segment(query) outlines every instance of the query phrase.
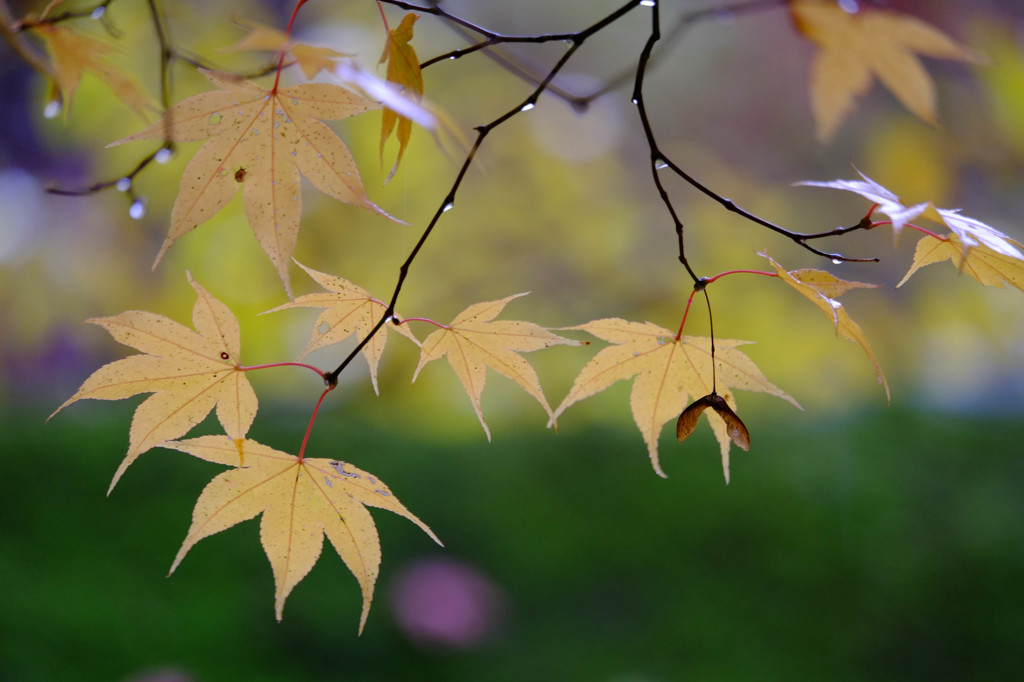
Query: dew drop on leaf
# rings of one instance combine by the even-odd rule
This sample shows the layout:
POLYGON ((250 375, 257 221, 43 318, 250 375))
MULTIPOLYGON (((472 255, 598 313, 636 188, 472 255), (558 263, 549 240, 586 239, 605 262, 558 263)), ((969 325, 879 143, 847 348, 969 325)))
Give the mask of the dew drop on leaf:
POLYGON ((102 18, 105 14, 106 10, 106 6, 100 6, 91 11, 90 18, 94 20, 98 20, 102 18))
POLYGON ((639 4, 642 6, 649 7, 653 7, 657 4, 656 0, 640 0, 639 4))
POLYGON ((118 192, 127 192, 131 188, 132 182, 131 178, 127 177, 122 177, 116 182, 115 186, 118 192))
POLYGON ((528 103, 522 106, 520 110, 520 112, 525 112, 530 110, 534 108, 535 104, 531 102, 528 102, 528 103))
POLYGON ((655 169, 657 170, 661 170, 668 167, 668 163, 663 160, 659 159, 655 164, 655 169))
POLYGON ((222 114, 215 112, 210 115, 209 119, 209 123, 215 125, 220 123, 222 119, 222 114))
POLYGON ((52 100, 46 104, 43 114, 45 118, 50 119, 56 118, 62 108, 61 102, 58 100, 52 100))
POLYGON ((832 261, 833 264, 838 265, 842 263, 843 262, 842 260, 837 258, 833 258, 832 261))
POLYGON ((155 161, 159 164, 164 164, 168 162, 172 158, 173 152, 168 148, 164 147, 159 150, 158 151, 155 156, 155 161))
POLYGON ((442 208, 442 212, 447 212, 451 210, 454 206, 453 202, 447 202, 442 208))

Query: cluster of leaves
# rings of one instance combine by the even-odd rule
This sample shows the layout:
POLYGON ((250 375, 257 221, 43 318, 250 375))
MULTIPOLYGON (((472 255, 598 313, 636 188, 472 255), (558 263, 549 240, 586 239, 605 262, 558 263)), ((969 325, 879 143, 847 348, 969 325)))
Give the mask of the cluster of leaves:
MULTIPOLYGON (((437 111, 425 103, 420 60, 412 46, 414 13, 386 32, 380 63, 387 66, 384 80, 363 71, 341 51, 296 42, 287 31, 249 24, 246 37, 226 49, 259 51, 279 55, 273 86, 197 65, 215 88, 164 107, 163 117, 143 130, 110 144, 156 139, 162 144, 206 140, 187 165, 171 212, 169 232, 156 261, 179 239, 218 213, 241 188, 247 221, 276 270, 289 300, 270 312, 312 307, 321 310, 298 361, 243 366, 238 321, 228 308, 188 276, 196 295, 191 328, 154 313, 135 311, 89 321, 140 353, 99 368, 59 409, 84 398, 110 400, 152 394, 134 411, 126 454, 110 487, 141 454, 161 446, 228 467, 208 484, 196 504, 191 527, 171 571, 198 540, 261 514, 261 541, 275 576, 275 611, 279 620, 288 594, 316 563, 325 535, 357 579, 363 595, 362 628, 371 603, 380 559, 380 541, 366 506, 386 509, 410 519, 437 542, 437 537, 375 476, 338 459, 306 458, 306 436, 296 456, 246 438, 259 406, 246 372, 289 364, 316 372, 327 384, 317 408, 356 354, 366 359, 373 388, 378 391, 377 370, 392 330, 421 349, 413 380, 429 362, 447 358, 489 439, 491 435, 480 404, 489 368, 511 379, 542 406, 551 426, 573 404, 632 378, 630 407, 655 472, 664 477, 657 446, 664 424, 675 418, 677 440, 685 441, 705 414, 718 443, 726 482, 732 445, 748 450, 751 436, 738 414, 735 390, 762 392, 801 406, 768 379, 740 347, 749 341, 683 335, 692 300, 719 278, 746 270, 698 278, 686 259, 682 224, 655 173, 655 182, 676 225, 681 261, 695 282, 676 332, 649 321, 603 318, 552 331, 529 321, 497 319, 509 303, 523 294, 469 305, 447 325, 422 317, 398 317, 395 307, 408 268, 442 214, 447 210, 478 147, 492 130, 520 112, 528 110, 583 41, 639 6, 653 8, 652 32, 637 67, 634 93, 653 158, 724 206, 818 254, 838 260, 856 260, 810 247, 811 240, 890 225, 896 237, 906 227, 922 233, 907 279, 923 266, 946 260, 984 285, 1024 287, 1024 260, 1019 243, 979 221, 927 203, 906 207, 893 192, 867 178, 801 184, 853 191, 872 202, 866 216, 853 226, 813 235, 792 232, 749 214, 695 181, 661 152, 643 106, 642 77, 659 36, 657 3, 634 0, 577 34, 507 37, 479 28, 433 4, 418 9, 480 34, 483 41, 424 63, 465 56, 503 42, 569 42, 569 50, 527 100, 482 127, 452 188, 410 254, 388 303, 344 278, 299 265, 325 291, 293 298, 289 271, 301 221, 301 176, 326 195, 394 221, 367 196, 355 161, 342 139, 323 122, 381 110, 380 160, 392 135, 399 147, 389 178, 400 168, 415 122, 433 130, 437 111), (565 398, 553 409, 546 399, 536 372, 522 354, 557 345, 585 345, 554 331, 579 331, 607 343, 583 367, 565 398), (357 347, 331 372, 302 363, 309 353, 354 337, 357 347), (288 56, 308 80, 325 71, 338 81, 279 87, 288 56), (182 439, 214 410, 224 434, 182 439), (942 235, 910 222, 925 217, 950 230, 942 235), (409 327, 412 321, 436 327, 421 342, 409 327)), ((977 59, 967 50, 920 20, 872 9, 853 14, 826 0, 782 0, 798 32, 820 47, 811 80, 812 110, 821 140, 830 139, 875 75, 922 120, 935 121, 934 87, 915 54, 967 61, 977 59)), ((20 23, 40 35, 52 57, 52 77, 68 108, 83 71, 95 72, 128 105, 144 114, 153 107, 133 80, 103 60, 109 48, 44 13, 20 23)), ((823 269, 788 269, 763 253, 773 269, 754 273, 782 281, 823 311, 838 335, 862 346, 888 396, 888 384, 865 335, 837 298, 851 290, 875 285, 841 280, 823 269)), ((756 12, 773 4, 761 2, 738 8, 756 12)))

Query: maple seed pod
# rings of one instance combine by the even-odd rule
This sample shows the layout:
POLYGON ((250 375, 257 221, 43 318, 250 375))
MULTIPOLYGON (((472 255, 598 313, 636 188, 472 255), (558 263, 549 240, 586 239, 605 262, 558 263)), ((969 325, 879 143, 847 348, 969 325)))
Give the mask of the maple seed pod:
POLYGON ((737 446, 744 450, 749 452, 750 442, 749 432, 742 421, 730 407, 724 398, 713 392, 690 404, 682 413, 677 422, 677 441, 682 442, 691 435, 695 429, 701 414, 706 408, 710 407, 725 421, 730 439, 737 446))

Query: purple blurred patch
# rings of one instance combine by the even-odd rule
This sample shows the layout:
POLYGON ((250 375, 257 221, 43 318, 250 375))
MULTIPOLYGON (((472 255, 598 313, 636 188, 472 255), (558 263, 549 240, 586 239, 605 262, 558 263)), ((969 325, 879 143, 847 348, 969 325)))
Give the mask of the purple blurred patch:
POLYGON ((469 649, 476 648, 490 639, 499 631, 504 621, 505 599, 503 592, 492 580, 478 569, 464 562, 449 558, 434 557, 411 561, 402 568, 391 586, 390 607, 396 623, 409 639, 426 648, 469 649))

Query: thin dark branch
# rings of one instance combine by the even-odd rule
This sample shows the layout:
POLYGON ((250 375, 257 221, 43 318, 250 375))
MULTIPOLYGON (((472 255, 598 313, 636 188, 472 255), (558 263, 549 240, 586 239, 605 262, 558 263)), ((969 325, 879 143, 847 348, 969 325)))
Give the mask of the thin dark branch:
MULTIPOLYGON (((684 227, 663 184, 658 170, 668 168, 694 188, 726 209, 756 224, 786 237, 812 253, 839 262, 877 262, 878 258, 857 258, 825 251, 807 244, 809 240, 838 235, 864 227, 863 221, 854 226, 813 234, 804 234, 787 229, 763 218, 737 205, 734 201, 715 192, 684 170, 662 152, 658 144, 648 116, 643 94, 644 77, 655 45, 660 38, 660 8, 656 4, 652 8, 652 27, 651 32, 638 61, 632 99, 637 106, 638 113, 650 151, 650 165, 655 186, 673 221, 678 243, 679 260, 696 283, 699 278, 686 258, 685 248, 684 227)), ((756 0, 735 7, 734 12, 741 8, 750 11, 779 3, 778 0, 756 0)), ((707 10, 690 15, 690 22, 706 15, 712 10, 707 10)))
MULTIPOLYGON (((524 64, 522 58, 513 58, 494 49, 502 43, 544 42, 568 39, 564 34, 544 34, 540 36, 504 36, 478 27, 477 33, 487 34, 487 38, 466 48, 456 49, 431 58, 421 64, 421 69, 439 62, 453 60, 482 49, 489 58, 512 74, 535 87, 541 80, 537 74, 538 68, 524 64)), ((652 65, 658 62, 659 56, 667 51, 685 35, 687 29, 700 21, 728 16, 733 16, 782 6, 789 0, 749 0, 732 6, 702 9, 686 13, 678 17, 672 28, 662 36, 650 61, 652 65)), ((591 102, 631 81, 636 73, 634 67, 628 67, 607 79, 605 84, 585 94, 574 93, 555 84, 549 86, 548 91, 567 102, 577 111, 585 111, 591 102)), ((448 23, 452 30, 469 42, 473 40, 469 30, 458 23, 448 23)))
MULTIPOLYGON (((396 305, 410 268, 444 213, 453 208, 457 193, 483 141, 492 131, 518 114, 532 109, 540 97, 549 87, 552 80, 570 60, 587 39, 639 5, 641 0, 632 0, 589 27, 571 35, 571 45, 527 98, 486 124, 476 127, 477 136, 447 194, 400 268, 398 278, 386 310, 380 319, 333 372, 325 374, 325 381, 336 382, 338 377, 384 325, 394 317, 396 305)), ((404 5, 409 3, 389 3, 404 5)))

